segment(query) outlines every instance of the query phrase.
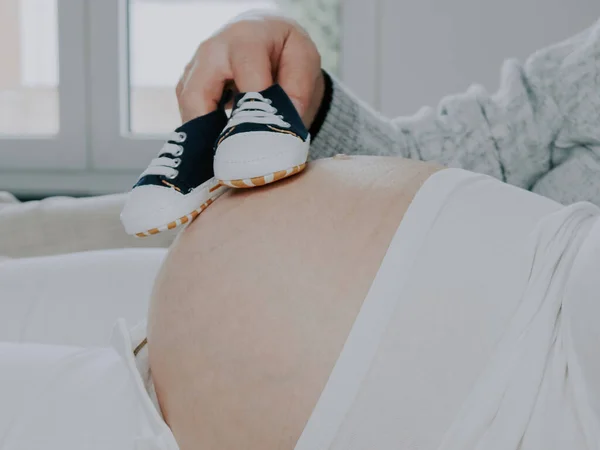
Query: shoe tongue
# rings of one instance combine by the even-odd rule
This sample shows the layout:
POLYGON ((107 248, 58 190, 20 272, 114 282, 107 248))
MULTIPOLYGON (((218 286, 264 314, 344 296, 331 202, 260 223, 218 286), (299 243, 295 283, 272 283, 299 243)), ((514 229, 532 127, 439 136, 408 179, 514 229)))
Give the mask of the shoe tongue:
MULTIPOLYGON (((190 145, 197 149, 207 148, 212 149, 214 143, 220 133, 227 124, 228 118, 224 110, 219 109, 202 116, 198 117, 187 122, 176 129, 175 132, 184 132, 187 136, 186 142, 180 144, 185 147, 190 145)), ((172 143, 179 144, 178 142, 168 141, 172 143)))
POLYGON ((174 131, 179 132, 184 132, 192 138, 200 137, 204 134, 209 134, 216 129, 222 129, 226 124, 228 119, 224 109, 218 109, 203 116, 197 117, 183 124, 174 131))

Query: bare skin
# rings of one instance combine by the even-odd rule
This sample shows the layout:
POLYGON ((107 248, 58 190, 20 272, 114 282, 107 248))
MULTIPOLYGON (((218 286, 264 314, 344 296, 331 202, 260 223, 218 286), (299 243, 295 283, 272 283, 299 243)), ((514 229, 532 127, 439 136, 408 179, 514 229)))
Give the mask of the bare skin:
POLYGON ((341 157, 312 163, 305 173, 269 187, 226 193, 182 234, 172 248, 157 280, 149 317, 149 350, 151 367, 162 411, 182 450, 203 448, 224 450, 235 449, 278 450, 293 449, 325 385, 393 236, 412 199, 422 184, 440 166, 395 158, 361 157, 341 157))

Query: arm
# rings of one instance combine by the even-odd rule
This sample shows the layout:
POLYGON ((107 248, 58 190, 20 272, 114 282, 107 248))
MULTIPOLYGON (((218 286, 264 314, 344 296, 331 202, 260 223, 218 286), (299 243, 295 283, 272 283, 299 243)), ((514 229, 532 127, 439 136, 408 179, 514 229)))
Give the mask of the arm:
MULTIPOLYGON (((423 160, 433 160, 452 167, 458 167, 491 175, 506 182, 529 189, 554 166, 553 151, 556 144, 565 147, 600 129, 600 81, 598 75, 600 67, 600 23, 564 42, 535 53, 522 66, 513 60, 506 61, 503 66, 500 89, 491 96, 481 86, 473 86, 465 93, 448 97, 441 101, 437 109, 424 108, 412 117, 402 117, 391 120, 380 115, 358 100, 336 79, 331 82, 331 102, 323 105, 328 111, 311 149, 313 158, 327 157, 338 153, 392 155, 423 160)), ((599 140, 599 130, 594 137, 599 140)))

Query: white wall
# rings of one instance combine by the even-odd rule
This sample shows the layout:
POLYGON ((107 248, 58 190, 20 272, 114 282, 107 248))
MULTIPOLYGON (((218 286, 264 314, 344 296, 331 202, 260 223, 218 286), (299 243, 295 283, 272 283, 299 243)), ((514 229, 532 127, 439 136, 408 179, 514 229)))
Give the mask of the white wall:
POLYGON ((491 92, 498 88, 501 63, 506 57, 515 57, 522 61, 535 50, 563 39, 587 27, 600 17, 600 1, 596 0, 379 0, 380 31, 381 35, 379 107, 386 115, 392 116, 412 114, 425 105, 435 106, 443 96, 465 90, 471 83, 483 84, 491 92))

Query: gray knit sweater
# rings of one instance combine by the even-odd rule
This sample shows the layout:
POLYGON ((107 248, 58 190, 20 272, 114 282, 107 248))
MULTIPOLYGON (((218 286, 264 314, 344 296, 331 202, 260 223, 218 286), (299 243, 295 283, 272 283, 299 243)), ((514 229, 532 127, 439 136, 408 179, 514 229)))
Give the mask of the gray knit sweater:
POLYGON ((332 156, 338 153, 374 155, 392 155, 441 163, 450 167, 458 167, 490 175, 506 182, 535 192, 565 204, 586 199, 600 206, 600 20, 591 28, 561 43, 536 52, 522 65, 511 59, 503 64, 500 90, 491 96, 481 86, 473 86, 464 93, 442 99, 436 110, 425 108, 412 117, 401 117, 390 120, 380 115, 355 98, 341 83, 333 79, 333 94, 327 115, 311 147, 311 158, 332 156))

